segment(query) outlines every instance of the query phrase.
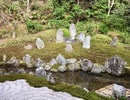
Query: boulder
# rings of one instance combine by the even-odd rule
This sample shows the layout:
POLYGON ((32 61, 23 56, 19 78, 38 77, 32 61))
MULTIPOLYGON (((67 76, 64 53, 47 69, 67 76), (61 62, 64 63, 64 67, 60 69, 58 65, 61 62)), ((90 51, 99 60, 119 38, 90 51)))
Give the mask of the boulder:
POLYGON ((34 66, 35 68, 36 66, 36 68, 45 66, 45 63, 39 58, 37 58, 35 63, 34 66))
POLYGON ((80 64, 78 63, 71 63, 73 64, 69 64, 68 67, 69 71, 75 71, 80 70, 80 64))
POLYGON ((15 57, 13 56, 8 62, 7 60, 7 64, 12 65, 16 67, 19 66, 19 60, 15 57))
POLYGON ((67 64, 76 63, 77 59, 76 58, 72 58, 70 59, 66 59, 66 62, 67 64))
POLYGON ((56 57, 56 61, 59 63, 57 64, 66 65, 66 59, 60 54, 56 57))
POLYGON ((54 58, 50 61, 49 65, 52 66, 58 63, 57 62, 54 58))
POLYGON ((125 70, 126 62, 120 57, 116 55, 117 56, 114 56, 110 58, 105 61, 105 67, 107 72, 113 75, 120 76, 124 74, 125 74, 125 70))
POLYGON ((45 46, 43 40, 42 40, 39 38, 37 38, 36 43, 37 48, 40 49, 44 48, 45 46))
POLYGON ((113 86, 112 95, 115 100, 119 100, 119 98, 123 96, 126 97, 126 88, 125 88, 122 86, 117 84, 113 84, 113 86))
POLYGON ((91 70, 93 65, 91 61, 87 59, 83 59, 80 64, 81 66, 81 70, 84 71, 90 71, 91 70))
POLYGON ((60 67, 59 65, 58 71, 61 72, 65 72, 67 68, 66 67, 65 65, 61 65, 60 67))
POLYGON ((62 29, 58 29, 57 33, 56 34, 56 43, 61 43, 65 41, 64 36, 63 38, 63 33, 62 29))

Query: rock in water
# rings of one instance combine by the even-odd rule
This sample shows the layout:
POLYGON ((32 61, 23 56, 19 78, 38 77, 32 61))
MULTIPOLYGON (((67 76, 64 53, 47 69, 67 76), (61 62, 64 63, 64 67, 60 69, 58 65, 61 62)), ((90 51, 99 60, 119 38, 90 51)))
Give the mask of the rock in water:
POLYGON ((62 29, 58 29, 57 33, 56 34, 56 43, 60 43, 64 42, 63 32, 62 29))
POLYGON ((111 46, 116 46, 117 44, 117 38, 118 37, 114 36, 111 42, 111 46))
POLYGON ((114 56, 105 61, 105 65, 106 69, 107 72, 113 75, 120 76, 124 74, 125 74, 125 67, 127 63, 120 57, 116 55, 117 56, 114 56))
POLYGON ((86 36, 86 38, 84 42, 83 43, 83 48, 89 49, 90 47, 90 42, 91 38, 88 34, 88 36, 86 36))
POLYGON ((74 51, 73 50, 72 45, 69 43, 67 43, 66 46, 65 50, 68 52, 74 51))
POLYGON ((81 70, 84 71, 90 71, 91 70, 93 65, 91 61, 87 59, 83 59, 80 64, 81 64, 81 70))
POLYGON ((71 22, 70 27, 69 29, 71 34, 70 35, 72 40, 74 40, 76 35, 76 28, 74 23, 72 23, 71 22))
POLYGON ((77 40, 80 42, 84 42, 85 40, 85 34, 84 33, 80 33, 77 37, 77 40))
POLYGON ((57 62, 62 65, 66 65, 66 60, 60 53, 56 58, 57 62))
POLYGON ((40 67, 36 69, 35 72, 36 77, 37 76, 41 76, 46 77, 47 75, 45 70, 43 69, 45 68, 40 67))
POLYGON ((123 96, 126 97, 126 88, 123 87, 123 86, 116 84, 114 84, 113 87, 112 95, 115 100, 119 100, 119 98, 123 96))
POLYGON ((37 38, 36 43, 37 48, 40 49, 44 48, 45 46, 43 40, 42 40, 39 38, 37 38))

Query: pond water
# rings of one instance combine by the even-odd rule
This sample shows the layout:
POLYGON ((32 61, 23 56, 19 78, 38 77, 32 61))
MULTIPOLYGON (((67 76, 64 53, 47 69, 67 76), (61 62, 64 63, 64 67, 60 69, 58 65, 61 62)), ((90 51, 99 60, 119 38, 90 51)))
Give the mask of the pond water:
POLYGON ((98 75, 94 75, 90 73, 87 73, 80 71, 76 72, 72 72, 58 73, 53 73, 53 75, 56 80, 56 82, 65 82, 76 85, 80 86, 84 88, 84 87, 91 91, 93 91, 97 89, 101 88, 108 85, 116 83, 117 84, 122 85, 127 88, 130 88, 130 76, 126 75, 122 77, 117 77, 106 74, 98 75))

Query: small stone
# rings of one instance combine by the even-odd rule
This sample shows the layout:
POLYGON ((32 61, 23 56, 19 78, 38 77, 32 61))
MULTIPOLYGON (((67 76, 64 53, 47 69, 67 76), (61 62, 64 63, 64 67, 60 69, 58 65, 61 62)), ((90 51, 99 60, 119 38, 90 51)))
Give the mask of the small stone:
POLYGON ((54 58, 50 61, 49 65, 52 66, 58 63, 57 62, 54 58))
POLYGON ((59 63, 57 64, 66 65, 66 61, 64 57, 60 54, 56 57, 56 61, 59 63))
POLYGON ((29 45, 24 46, 24 49, 29 50, 33 49, 32 48, 32 45, 28 44, 29 45))
POLYGON ((67 68, 66 67, 65 65, 61 65, 60 67, 59 65, 58 71, 63 72, 65 72, 67 68))
POLYGON ((57 33, 56 34, 56 43, 61 43, 65 41, 64 36, 63 38, 63 33, 62 29, 58 29, 57 33))
POLYGON ((36 43, 37 48, 40 49, 44 48, 45 46, 43 40, 42 40, 39 38, 37 38, 36 43))
POLYGON ((70 59, 66 59, 66 63, 69 64, 74 63, 78 60, 76 58, 72 58, 70 59))

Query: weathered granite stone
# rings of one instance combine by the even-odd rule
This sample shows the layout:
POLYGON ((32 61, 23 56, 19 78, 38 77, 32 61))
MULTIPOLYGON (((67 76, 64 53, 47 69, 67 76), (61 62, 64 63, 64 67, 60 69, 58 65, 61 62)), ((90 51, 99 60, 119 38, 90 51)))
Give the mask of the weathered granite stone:
POLYGON ((56 43, 61 43, 65 41, 63 36, 63 32, 62 29, 58 29, 57 33, 56 34, 56 43))
POLYGON ((66 59, 66 62, 67 64, 76 63, 77 59, 76 58, 72 58, 70 59, 66 59))
POLYGON ((29 50, 33 49, 32 48, 32 45, 28 44, 29 45, 24 46, 24 49, 29 50))
POLYGON ((39 38, 37 38, 36 43, 37 48, 40 49, 44 48, 45 46, 43 40, 42 40, 39 38))
POLYGON ((58 63, 57 62, 54 58, 50 61, 49 65, 52 66, 58 63))
POLYGON ((60 65, 62 66, 59 66, 58 70, 59 72, 63 72, 67 70, 66 66, 64 65, 60 65))
POLYGON ((19 60, 15 57, 13 56, 8 62, 7 60, 7 64, 8 64, 12 65, 16 67, 19 66, 19 60))
POLYGON ((73 64, 69 64, 68 67, 69 71, 75 71, 80 70, 80 64, 78 63, 71 63, 73 64))
POLYGON ((76 28, 74 23, 71 23, 70 26, 69 31, 70 29, 70 35, 72 40, 74 40, 76 35, 76 28))
POLYGON ((80 33, 77 37, 77 40, 80 42, 84 42, 85 40, 85 34, 84 33, 80 33))
POLYGON ((114 36, 111 42, 111 46, 116 46, 117 44, 117 38, 118 37, 114 36))
POLYGON ((119 100, 119 98, 123 96, 126 97, 126 88, 123 87, 123 86, 116 84, 113 85, 112 95, 115 100, 119 100))
POLYGON ((101 72, 105 72, 105 67, 103 65, 93 64, 93 66, 91 72, 92 73, 96 74, 100 74, 101 72))
POLYGON ((84 71, 90 71, 91 70, 93 65, 91 61, 87 59, 83 59, 80 64, 81 66, 81 70, 84 71))
POLYGON ((24 63, 26 64, 27 68, 32 68, 33 66, 33 64, 31 62, 31 56, 28 54, 26 54, 23 58, 24 63))
POLYGON ((65 49, 68 53, 69 52, 73 51, 72 45, 70 43, 66 43, 66 45, 65 49))
POLYGON ((66 59, 60 54, 56 57, 56 61, 59 63, 57 64, 66 65, 66 59))
POLYGON ((35 71, 35 75, 37 76, 41 76, 46 77, 47 75, 45 69, 41 67, 37 68, 35 71))
POLYGON ((45 64, 45 70, 47 70, 47 71, 51 69, 51 66, 47 64, 46 66, 45 64))
POLYGON ((88 34, 88 36, 86 36, 85 41, 83 43, 83 48, 88 49, 90 48, 90 42, 91 38, 88 34))
POLYGON ((120 57, 116 55, 117 56, 114 56, 105 61, 105 67, 107 72, 113 75, 119 76, 125 74, 125 70, 126 62, 120 57))
POLYGON ((53 78, 52 73, 50 73, 47 75, 47 79, 50 83, 54 84, 55 83, 55 79, 53 78))
POLYGON ((39 58, 37 58, 35 63, 34 66, 34 67, 38 68, 36 67, 41 67, 45 66, 45 63, 39 58))

